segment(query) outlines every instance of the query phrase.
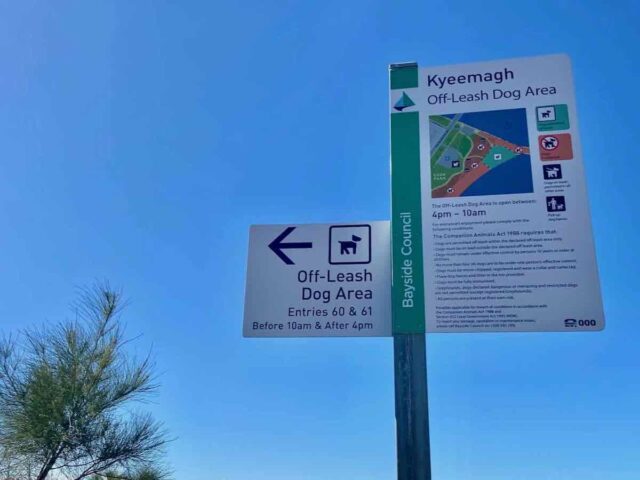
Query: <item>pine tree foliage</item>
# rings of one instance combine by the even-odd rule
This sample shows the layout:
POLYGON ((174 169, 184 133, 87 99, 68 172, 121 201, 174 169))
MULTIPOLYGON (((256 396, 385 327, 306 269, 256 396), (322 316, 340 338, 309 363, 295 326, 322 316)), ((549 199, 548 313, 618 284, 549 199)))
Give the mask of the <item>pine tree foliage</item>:
MULTIPOLYGON (((123 305, 122 295, 103 284, 84 291, 76 307, 76 318, 51 327, 27 330, 14 337, 0 341, 0 478, 15 478, 37 480, 64 478, 78 480, 110 472, 120 478, 131 478, 146 471, 162 474, 152 468, 157 462, 168 439, 160 424, 149 415, 132 408, 147 399, 157 388, 152 372, 153 366, 149 358, 137 360, 127 353, 128 341, 124 335, 119 313, 123 305)), ((151 479, 155 477, 140 477, 140 480, 151 479)))

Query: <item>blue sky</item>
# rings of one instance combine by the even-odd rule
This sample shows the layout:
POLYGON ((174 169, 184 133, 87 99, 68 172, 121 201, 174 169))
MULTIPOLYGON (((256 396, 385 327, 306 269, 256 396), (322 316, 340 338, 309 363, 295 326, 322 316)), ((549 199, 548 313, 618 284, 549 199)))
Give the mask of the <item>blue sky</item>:
POLYGON ((640 391, 638 243, 640 224, 637 208, 638 55, 640 8, 637 2, 553 1, 397 1, 235 1, 39 2, 26 0, 0 3, 0 328, 1 332, 66 318, 77 288, 103 278, 122 288, 131 302, 125 316, 131 335, 144 334, 137 344, 141 353, 153 345, 163 388, 150 407, 177 438, 168 452, 178 480, 373 480, 394 478, 396 468, 391 339, 313 339, 251 340, 240 337, 248 227, 252 223, 330 222, 389 218, 387 64, 407 60, 436 65, 562 52, 572 56, 595 238, 608 325, 604 333, 440 335, 427 338, 434 478, 438 480, 588 479, 637 480, 640 469, 640 391))

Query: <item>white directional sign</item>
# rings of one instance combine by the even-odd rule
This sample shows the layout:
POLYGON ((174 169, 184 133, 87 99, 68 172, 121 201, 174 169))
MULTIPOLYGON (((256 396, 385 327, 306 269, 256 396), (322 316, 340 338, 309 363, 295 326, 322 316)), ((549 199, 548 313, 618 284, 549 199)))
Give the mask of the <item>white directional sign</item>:
POLYGON ((263 225, 251 226, 250 234, 243 333, 245 337, 368 336, 391 336, 391 311, 390 302, 391 282, 390 225, 388 220, 347 224, 263 225))
POLYGON ((391 66, 390 99, 392 160, 392 218, 394 245, 394 279, 393 292, 394 333, 425 332, 433 332, 532 331, 568 331, 601 330, 605 325, 593 242, 570 60, 564 54, 460 65, 420 68, 414 63, 391 66))

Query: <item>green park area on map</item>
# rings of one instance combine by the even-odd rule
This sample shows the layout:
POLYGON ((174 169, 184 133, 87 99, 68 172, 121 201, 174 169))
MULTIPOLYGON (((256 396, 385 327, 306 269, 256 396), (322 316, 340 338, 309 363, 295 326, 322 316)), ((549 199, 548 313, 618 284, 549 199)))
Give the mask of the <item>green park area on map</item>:
POLYGON ((435 115, 429 117, 429 127, 431 142, 431 154, 430 161, 432 198, 449 197, 458 197, 464 195, 495 195, 509 193, 528 193, 532 191, 528 136, 527 135, 526 112, 522 109, 500 111, 478 112, 471 114, 474 124, 495 125, 495 129, 484 127, 495 132, 482 130, 465 121, 465 113, 450 115, 435 115), (507 163, 516 159, 520 162, 508 168, 498 169, 507 163), (482 178, 490 174, 494 176, 493 181, 478 183, 482 178), (503 130, 509 134, 509 139, 500 137, 503 130), (517 140, 520 144, 512 143, 517 140))

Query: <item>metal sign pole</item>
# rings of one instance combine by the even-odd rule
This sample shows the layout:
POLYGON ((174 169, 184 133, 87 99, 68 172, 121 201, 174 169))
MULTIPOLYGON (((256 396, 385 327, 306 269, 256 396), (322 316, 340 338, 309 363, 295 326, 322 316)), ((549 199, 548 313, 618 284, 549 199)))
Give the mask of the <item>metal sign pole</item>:
POLYGON ((430 442, 429 437, 427 381, 426 358, 426 340, 424 334, 399 334, 394 336, 395 409, 396 413, 397 447, 397 460, 398 480, 431 480, 430 442))
POLYGON ((411 108, 415 104, 411 97, 418 86, 418 69, 415 63, 390 65, 390 88, 394 103, 390 117, 391 135, 392 225, 392 313, 394 341, 395 407, 396 416, 398 480, 431 480, 430 448, 428 420, 424 290, 420 169, 420 133, 418 112, 411 108))

